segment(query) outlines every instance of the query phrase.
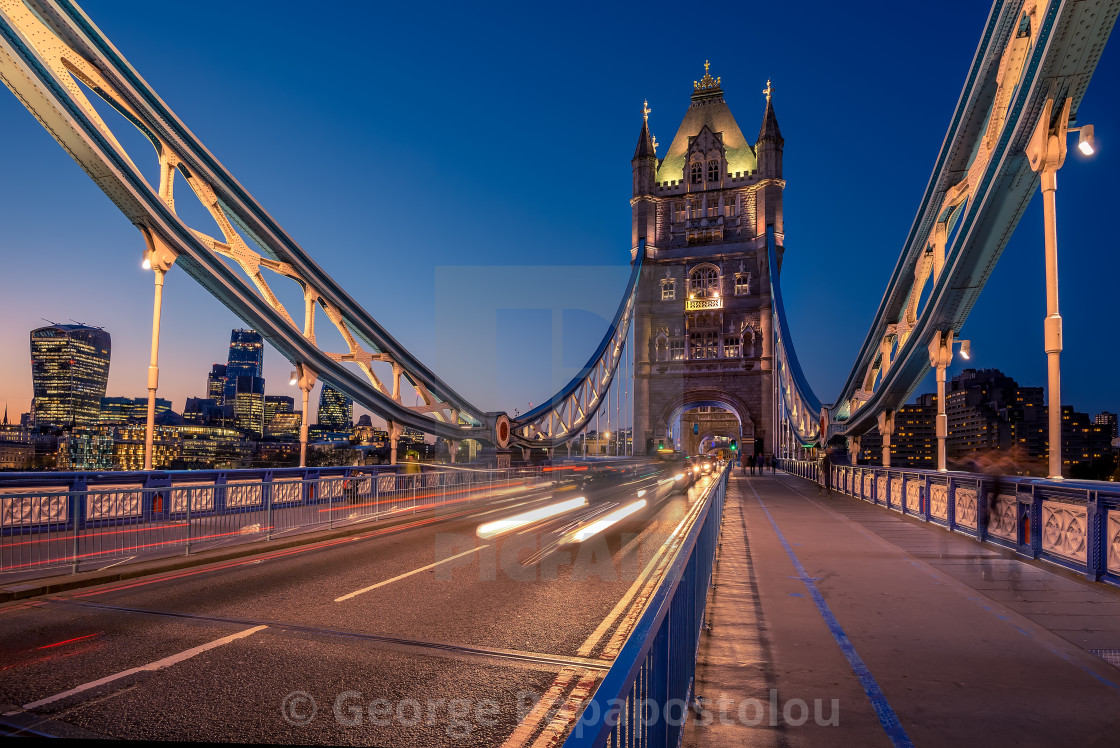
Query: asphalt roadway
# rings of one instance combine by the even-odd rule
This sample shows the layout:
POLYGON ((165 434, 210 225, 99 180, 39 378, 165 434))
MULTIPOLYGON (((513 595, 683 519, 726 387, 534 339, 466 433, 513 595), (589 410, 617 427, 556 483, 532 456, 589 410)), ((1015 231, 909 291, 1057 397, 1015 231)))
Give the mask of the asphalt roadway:
POLYGON ((394 746, 544 744, 567 729, 563 712, 534 706, 543 694, 559 696, 593 686, 614 657, 711 478, 687 488, 660 464, 585 487, 560 485, 544 496, 537 492, 316 543, 4 604, 0 617, 0 734, 194 741, 394 746), (552 518, 480 532, 480 526, 554 506, 581 496, 589 501, 552 518), (599 531, 611 514, 635 506, 634 513, 599 531), (645 507, 636 504, 637 490, 645 491, 645 507))

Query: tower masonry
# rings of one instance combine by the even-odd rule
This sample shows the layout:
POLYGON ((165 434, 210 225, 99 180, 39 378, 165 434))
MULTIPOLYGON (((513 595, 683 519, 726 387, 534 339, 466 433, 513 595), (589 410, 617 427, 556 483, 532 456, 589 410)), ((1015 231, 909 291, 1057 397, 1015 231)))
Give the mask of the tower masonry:
MULTIPOLYGON (((634 322, 635 422, 635 452, 670 444, 681 415, 694 410, 704 414, 727 410, 735 419, 689 418, 688 423, 738 423, 738 433, 708 435, 738 438, 743 454, 774 452, 774 406, 772 306, 766 232, 773 228, 779 265, 783 254, 782 169, 783 141, 774 111, 770 81, 764 91, 766 103, 758 136, 752 145, 744 136, 724 99, 720 78, 712 78, 706 62, 704 79, 694 82, 690 105, 663 157, 650 128, 648 104, 644 105, 641 131, 633 159, 632 262, 645 247, 634 322)), ((686 440, 675 434, 683 449, 700 443, 706 435, 694 424, 686 440)))

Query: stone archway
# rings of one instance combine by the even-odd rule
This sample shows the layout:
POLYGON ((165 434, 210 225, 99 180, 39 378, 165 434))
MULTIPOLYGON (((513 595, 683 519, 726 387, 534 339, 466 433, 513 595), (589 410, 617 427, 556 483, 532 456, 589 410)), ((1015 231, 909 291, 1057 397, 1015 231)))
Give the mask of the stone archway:
MULTIPOLYGON (((680 394, 668 402, 657 415, 654 426, 656 439, 667 437, 670 425, 680 418, 681 414, 699 406, 713 406, 730 412, 738 422, 738 433, 732 435, 740 440, 740 444, 749 444, 752 451, 756 435, 755 424, 746 402, 741 398, 732 393, 711 389, 695 389, 680 394)), ((699 444, 703 437, 698 434, 688 434, 687 442, 695 448, 699 444)), ((682 434, 682 450, 693 451, 685 448, 686 437, 682 434)), ((714 432, 710 433, 705 429, 705 436, 717 435, 714 432)))

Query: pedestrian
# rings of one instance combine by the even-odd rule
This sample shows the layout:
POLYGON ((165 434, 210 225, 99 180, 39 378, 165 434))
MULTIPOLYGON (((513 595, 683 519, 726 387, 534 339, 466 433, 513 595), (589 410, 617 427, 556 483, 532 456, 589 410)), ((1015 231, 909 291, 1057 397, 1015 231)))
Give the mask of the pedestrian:
POLYGON ((772 453, 769 459, 769 463, 771 474, 774 474, 776 470, 776 456, 772 453))
POLYGON ((751 454, 748 460, 750 468, 750 473, 752 476, 755 474, 756 458, 755 454, 751 454))
POLYGON ((819 456, 817 465, 818 471, 818 496, 822 495, 822 490, 829 498, 831 495, 831 477, 830 473, 831 461, 827 453, 823 453, 819 456))

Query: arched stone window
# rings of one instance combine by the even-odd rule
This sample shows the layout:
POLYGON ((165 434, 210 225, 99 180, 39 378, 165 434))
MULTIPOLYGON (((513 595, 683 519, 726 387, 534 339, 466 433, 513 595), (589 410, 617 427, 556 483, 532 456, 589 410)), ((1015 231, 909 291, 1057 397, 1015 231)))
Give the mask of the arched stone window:
POLYGON ((703 166, 701 162, 694 162, 691 164, 690 179, 692 184, 701 184, 703 180, 703 166))
POLYGON ((707 178, 708 182, 720 182, 720 163, 718 159, 708 161, 707 170, 707 178))
POLYGON ((689 276, 689 291, 690 297, 694 296, 701 298, 719 294, 719 275, 716 267, 709 265, 703 265, 692 270, 689 276))

